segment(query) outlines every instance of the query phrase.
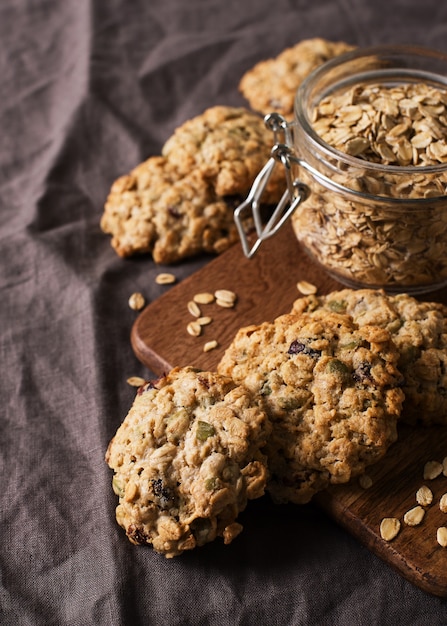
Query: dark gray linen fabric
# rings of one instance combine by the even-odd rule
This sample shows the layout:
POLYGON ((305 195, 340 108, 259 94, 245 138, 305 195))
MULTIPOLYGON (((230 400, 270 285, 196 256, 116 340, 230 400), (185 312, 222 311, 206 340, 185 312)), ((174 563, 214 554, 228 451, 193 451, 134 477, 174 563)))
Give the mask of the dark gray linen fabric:
MULTIPOLYGON (((245 530, 230 547, 218 542, 170 561, 145 548, 132 546, 115 522, 111 474, 103 459, 107 444, 130 407, 135 392, 125 382, 129 375, 151 376, 133 355, 128 337, 136 314, 127 307, 128 295, 139 289, 152 301, 165 291, 153 281, 159 271, 150 258, 119 260, 99 226, 104 201, 113 180, 159 149, 178 124, 215 104, 245 104, 236 87, 242 74, 257 61, 274 55, 303 38, 319 36, 365 46, 380 43, 415 43, 447 51, 447 4, 438 0, 147 0, 2 0, 0 7, 0 352, 1 356, 0 455, 0 623, 4 626, 272 625, 335 626, 377 625, 446 626, 447 603, 411 585, 312 505, 272 507, 267 498, 251 503, 241 517, 245 530)), ((197 258, 175 267, 180 278, 191 274, 209 259, 197 258)))

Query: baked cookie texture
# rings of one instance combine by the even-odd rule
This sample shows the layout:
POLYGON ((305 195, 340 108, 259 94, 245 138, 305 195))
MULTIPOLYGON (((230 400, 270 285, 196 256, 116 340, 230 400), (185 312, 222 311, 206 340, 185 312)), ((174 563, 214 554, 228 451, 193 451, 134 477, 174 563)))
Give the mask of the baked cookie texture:
MULTIPOLYGON (((156 263, 170 264, 201 253, 219 254, 239 240, 234 218, 234 210, 248 194, 255 178, 270 157, 274 137, 260 116, 243 108, 216 105, 180 126, 166 143, 161 155, 153 156, 113 183, 105 205, 100 224, 103 231, 112 236, 112 246, 121 258, 143 253, 151 253, 156 263)), ((276 167, 269 181, 262 201, 266 204, 279 202, 286 185, 281 167, 276 167)))
POLYGON ((273 112, 279 113, 289 120, 293 118, 295 92, 306 77, 317 67, 332 58, 354 49, 352 45, 342 42, 334 42, 321 38, 314 38, 301 41, 294 46, 286 49, 276 57, 261 61, 243 75, 239 84, 239 89, 253 110, 266 114, 273 112))
POLYGON ((106 461, 114 471, 113 488, 119 499, 115 517, 124 530, 133 544, 150 544, 158 552, 170 558, 221 537, 227 545, 241 532, 242 526, 235 520, 249 500, 264 495, 267 476, 266 456, 259 451, 265 446, 271 427, 266 414, 259 408, 246 388, 236 385, 230 378, 211 372, 198 371, 191 367, 173 369, 169 374, 140 388, 131 409, 110 443, 106 455, 106 461))
MULTIPOLYGON (((216 106, 208 109, 202 114, 186 122, 176 130, 163 146, 162 153, 175 166, 181 174, 186 174, 196 169, 212 184, 217 194, 222 196, 237 195, 246 196, 255 178, 270 157, 273 144, 273 135, 259 115, 242 107, 216 106)), ((279 201, 285 189, 285 179, 280 167, 276 169, 267 186, 263 198, 265 203, 274 203, 279 201)))
POLYGON ((405 395, 404 406, 401 421, 411 424, 422 424, 428 426, 435 424, 447 425, 447 306, 436 302, 421 302, 408 294, 390 295, 381 290, 363 289, 356 290, 344 289, 327 295, 317 296, 307 296, 297 299, 293 306, 293 312, 298 314, 310 311, 336 311, 349 315, 357 325, 373 324, 389 331, 399 353, 398 367, 403 376, 402 388, 405 395))
POLYGON ((158 263, 170 264, 202 252, 221 253, 238 239, 233 217, 234 206, 230 200, 217 196, 211 185, 196 170, 181 177, 175 166, 162 156, 153 156, 138 166, 129 174, 121 177, 112 185, 101 220, 101 229, 112 236, 111 244, 120 257, 126 257, 143 253, 152 253, 154 260, 158 263))
POLYGON ((348 482, 351 478, 364 472, 367 466, 380 460, 397 437, 397 422, 401 411, 403 394, 400 388, 401 376, 397 368, 398 354, 387 330, 370 325, 360 328, 346 315, 317 310, 311 313, 299 315, 286 314, 271 322, 245 327, 238 332, 218 365, 218 373, 232 376, 236 383, 243 383, 255 395, 272 422, 273 432, 266 445, 270 476, 267 488, 275 502, 307 503, 314 494, 331 484, 348 482))

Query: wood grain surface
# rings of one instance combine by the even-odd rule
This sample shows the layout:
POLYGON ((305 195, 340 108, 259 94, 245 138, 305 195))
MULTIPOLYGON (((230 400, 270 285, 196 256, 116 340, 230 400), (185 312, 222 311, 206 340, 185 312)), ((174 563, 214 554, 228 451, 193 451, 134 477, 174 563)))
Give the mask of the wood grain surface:
MULTIPOLYGON (((169 289, 140 313, 132 329, 131 340, 134 353, 157 376, 167 372, 174 366, 192 365, 204 369, 214 369, 239 327, 271 320, 289 311, 294 300, 298 297, 297 281, 307 280, 316 285, 320 294, 343 288, 310 260, 299 246, 291 230, 287 227, 271 240, 266 241, 253 259, 247 260, 238 244, 213 260, 196 273, 169 289), (186 332, 187 323, 194 319, 188 311, 187 304, 197 292, 229 289, 237 294, 236 307, 229 309, 214 304, 200 305, 202 314, 212 317, 212 322, 203 328, 202 336, 194 337, 186 332), (210 352, 203 352, 204 343, 212 340, 218 341, 218 347, 210 352)), ((447 490, 447 477, 442 475, 432 481, 423 481, 423 465, 430 460, 442 461, 447 454, 447 427, 415 428, 401 426, 398 439, 382 462, 367 470, 374 483, 367 489, 361 488, 357 482, 331 488, 317 495, 315 502, 371 550, 407 579, 427 592, 439 596, 447 596, 447 549, 438 545, 436 537, 438 527, 447 525, 447 514, 440 511, 439 499, 447 490), (416 491, 426 483, 434 493, 433 504, 427 508, 423 522, 415 527, 404 525, 404 513, 416 505, 416 491), (403 526, 394 541, 386 542, 380 537, 380 523, 383 517, 397 517, 403 526)), ((444 291, 426 295, 425 299, 447 302, 447 295, 444 291)))

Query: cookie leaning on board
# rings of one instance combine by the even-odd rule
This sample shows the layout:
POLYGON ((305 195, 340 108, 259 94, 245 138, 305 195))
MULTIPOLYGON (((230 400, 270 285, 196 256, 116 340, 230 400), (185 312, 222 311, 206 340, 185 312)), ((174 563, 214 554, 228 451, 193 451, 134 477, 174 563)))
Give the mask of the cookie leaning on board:
POLYGON ((411 424, 447 424, 447 307, 441 303, 431 302, 421 302, 407 294, 387 295, 383 290, 363 289, 356 290, 344 289, 324 295, 310 295, 297 299, 293 305, 293 312, 299 314, 304 312, 321 310, 342 312, 349 315, 360 327, 366 324, 373 324, 388 330, 399 352, 398 367, 404 378, 402 387, 405 397, 402 420, 411 424))

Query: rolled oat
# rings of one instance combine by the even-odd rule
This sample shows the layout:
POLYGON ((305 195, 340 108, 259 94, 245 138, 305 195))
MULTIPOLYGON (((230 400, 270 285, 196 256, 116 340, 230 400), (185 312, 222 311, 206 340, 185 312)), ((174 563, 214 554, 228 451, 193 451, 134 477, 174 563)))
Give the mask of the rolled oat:
POLYGON ((128 378, 126 382, 131 386, 136 387, 140 387, 146 384, 146 380, 144 378, 137 376, 133 376, 128 378))
POLYGON ((128 302, 129 306, 132 310, 141 310, 145 305, 145 299, 143 295, 139 292, 134 292, 129 298, 128 302))
POLYGON ((417 492, 416 495, 416 500, 419 505, 424 506, 428 506, 432 503, 433 499, 433 494, 429 487, 425 486, 420 487, 417 492))
POLYGON ((161 285, 172 284, 176 282, 176 278, 174 274, 170 273, 161 273, 156 276, 155 281, 157 284, 161 285))
POLYGON ((203 351, 206 352, 208 352, 218 347, 218 343, 216 340, 212 340, 207 342, 206 342, 203 347, 203 351))
POLYGON ((188 324, 186 328, 188 333, 192 336, 199 337, 202 331, 201 325, 196 321, 193 321, 188 324))
POLYGON ((447 527, 439 527, 437 531, 437 540, 439 544, 443 547, 447 547, 447 527))
POLYGON ((198 304, 209 304, 215 301, 215 297, 212 293, 208 292, 202 292, 194 295, 193 300, 198 304))
POLYGON ((444 513, 447 513, 447 493, 446 493, 442 495, 440 499, 439 506, 440 510, 444 513))
POLYGON ((422 507, 418 505, 405 513, 404 518, 404 522, 409 526, 415 526, 419 525, 422 521, 425 515, 425 511, 422 507))
POLYGON ((430 461, 425 464, 423 473, 424 479, 432 480, 438 477, 442 472, 443 468, 442 464, 436 461, 430 461))
POLYGON ((197 303, 193 300, 192 300, 188 302, 187 307, 189 313, 195 317, 199 318, 201 315, 201 311, 197 303))
POLYGON ((396 537, 400 530, 401 525, 399 520, 396 518, 383 518, 380 525, 380 533, 382 538, 386 541, 391 541, 396 537))
POLYGON ((317 287, 313 284, 307 281, 299 281, 297 284, 297 289, 304 295, 308 295, 315 294, 317 291, 317 287))

